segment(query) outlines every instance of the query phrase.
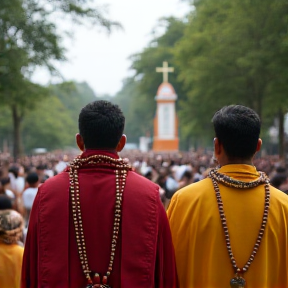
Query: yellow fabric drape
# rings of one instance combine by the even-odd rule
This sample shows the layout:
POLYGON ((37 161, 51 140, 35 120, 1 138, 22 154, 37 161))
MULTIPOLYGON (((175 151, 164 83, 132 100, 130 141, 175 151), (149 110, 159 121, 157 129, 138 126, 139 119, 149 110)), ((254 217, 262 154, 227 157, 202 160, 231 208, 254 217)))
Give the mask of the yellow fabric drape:
POLYGON ((20 286, 20 280, 22 264, 23 251, 23 247, 20 246, 16 244, 8 244, 0 243, 0 287, 3 288, 19 288, 20 286))
MULTIPOLYGON (((207 178, 202 181, 195 183, 180 190, 174 195, 167 212, 170 224, 176 256, 176 262, 180 288, 230 288, 230 281, 234 276, 234 271, 228 254, 223 230, 220 219, 216 198, 211 179, 207 178)), ((245 288, 288 288, 288 231, 287 227, 288 215, 288 196, 282 192, 270 186, 271 198, 267 225, 258 251, 249 269, 244 275, 246 282, 245 288)), ((243 189, 229 188, 220 184, 219 186, 230 236, 232 250, 238 267, 243 268, 251 254, 258 235, 262 220, 264 208, 264 184, 252 189, 243 189)), ((218 171, 241 181, 251 181, 257 179, 259 175, 255 167, 248 165, 225 165, 218 171)))

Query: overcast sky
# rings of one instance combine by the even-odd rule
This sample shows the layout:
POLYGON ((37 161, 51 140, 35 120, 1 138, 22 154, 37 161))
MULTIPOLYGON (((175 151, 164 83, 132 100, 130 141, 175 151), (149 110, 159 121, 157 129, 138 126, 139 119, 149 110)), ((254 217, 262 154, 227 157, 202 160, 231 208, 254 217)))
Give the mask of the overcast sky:
MULTIPOLYGON (((73 40, 65 40, 64 44, 68 50, 67 54, 68 62, 57 66, 60 71, 66 80, 74 80, 79 82, 86 81, 92 88, 96 94, 106 94, 115 95, 121 88, 123 79, 133 73, 128 69, 131 64, 128 57, 133 54, 142 51, 148 44, 151 39, 151 34, 152 30, 156 25, 159 18, 168 16, 183 17, 189 10, 188 4, 184 1, 178 0, 101 0, 100 3, 109 4, 109 11, 108 15, 111 20, 120 22, 125 30, 116 30, 109 35, 96 29, 90 30, 86 27, 76 28, 73 40)), ((49 81, 49 77, 45 72, 37 71, 34 80, 46 85, 49 81)))

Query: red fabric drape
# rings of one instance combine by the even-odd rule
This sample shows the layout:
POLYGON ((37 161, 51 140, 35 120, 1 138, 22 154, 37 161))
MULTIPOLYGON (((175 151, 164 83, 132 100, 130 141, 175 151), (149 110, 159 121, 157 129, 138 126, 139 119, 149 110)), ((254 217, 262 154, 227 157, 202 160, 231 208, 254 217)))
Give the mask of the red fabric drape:
MULTIPOLYGON (((177 287, 177 281, 174 254, 170 231, 166 214, 160 200, 158 186, 141 176, 129 171, 123 196, 121 229, 117 246, 113 270, 108 284, 114 288, 150 287, 169 288, 177 287)), ((85 287, 86 282, 81 266, 76 244, 73 222, 70 208, 69 185, 69 174, 65 171, 47 181, 40 187, 32 209, 27 238, 25 246, 22 273, 22 288, 46 287, 77 288, 85 287)), ((107 270, 109 262, 115 199, 115 172, 109 168, 87 167, 79 168, 80 197, 82 218, 89 265, 92 271, 104 274, 107 270)), ((116 154, 99 151, 88 150, 83 153, 81 157, 85 157, 99 153, 118 158, 116 154)))

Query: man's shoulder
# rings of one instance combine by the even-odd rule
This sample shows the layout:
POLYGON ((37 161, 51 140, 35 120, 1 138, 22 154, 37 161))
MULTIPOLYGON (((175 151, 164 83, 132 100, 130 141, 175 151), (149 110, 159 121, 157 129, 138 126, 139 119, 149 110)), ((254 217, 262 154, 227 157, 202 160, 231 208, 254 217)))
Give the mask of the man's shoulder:
POLYGON ((0 250, 4 252, 2 253, 5 254, 7 253, 11 255, 13 254, 13 256, 18 255, 21 257, 23 256, 24 248, 25 247, 21 246, 17 243, 13 244, 6 245, 8 244, 6 244, 0 245, 0 250))
POLYGON ((38 188, 36 187, 37 188, 30 187, 26 188, 23 192, 23 195, 28 194, 32 194, 30 193, 34 194, 32 193, 37 193, 38 188))
POLYGON ((287 207, 288 209, 288 195, 282 191, 270 185, 270 191, 272 198, 271 196, 271 201, 273 198, 275 202, 276 200, 278 203, 283 205, 287 207))
POLYGON ((170 206, 173 202, 174 203, 172 206, 178 203, 177 206, 180 205, 181 209, 185 209, 190 206, 191 207, 195 205, 197 205, 201 203, 201 205, 205 204, 206 206, 211 200, 211 193, 214 193, 213 186, 211 179, 207 178, 204 179, 186 186, 179 190, 173 195, 170 206))
POLYGON ((159 186, 150 180, 139 174, 133 171, 130 171, 128 174, 127 181, 128 181, 136 185, 144 185, 146 187, 151 187, 152 189, 154 188, 158 188, 159 186))
POLYGON ((184 197, 191 197, 192 194, 193 196, 194 197, 204 196, 207 191, 211 191, 211 187, 213 190, 213 185, 211 180, 210 178, 206 178, 204 179, 186 186, 176 192, 178 196, 184 197))
POLYGON ((61 186, 68 186, 69 184, 69 173, 68 173, 64 171, 54 176, 49 178, 42 184, 38 187, 38 190, 41 194, 44 191, 50 190, 52 188, 53 191, 55 187, 56 188, 61 188, 61 186))
POLYGON ((24 251, 24 247, 18 244, 14 244, 14 250, 16 251, 22 256, 24 251))
POLYGON ((56 182, 58 181, 62 181, 64 179, 68 179, 69 177, 69 171, 64 171, 62 172, 61 172, 58 174, 52 177, 50 177, 42 184, 45 185, 43 184, 47 185, 48 183, 52 183, 56 181, 56 182))
POLYGON ((138 197, 141 195, 145 196, 149 196, 156 195, 159 197, 159 185, 158 185, 146 178, 141 175, 140 175, 133 171, 130 171, 127 178, 125 190, 133 191, 133 192, 137 193, 138 197))

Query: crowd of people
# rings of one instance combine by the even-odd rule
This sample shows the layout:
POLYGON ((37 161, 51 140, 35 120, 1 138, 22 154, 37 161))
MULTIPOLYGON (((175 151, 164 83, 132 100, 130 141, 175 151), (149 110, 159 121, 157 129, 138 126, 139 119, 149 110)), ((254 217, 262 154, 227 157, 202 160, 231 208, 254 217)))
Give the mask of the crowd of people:
MULTIPOLYGON (((160 192, 160 196, 166 208, 174 192, 190 184, 201 180, 207 176, 210 169, 218 165, 213 156, 213 152, 201 148, 197 151, 161 152, 142 152, 138 150, 124 150, 118 154, 129 163, 134 171, 157 184, 161 187, 160 192)), ((37 187, 43 183, 48 179, 62 172, 78 154, 65 151, 57 151, 39 155, 33 155, 20 157, 16 162, 9 154, 0 153, 0 193, 1 197, 0 208, 3 201, 10 200, 12 207, 23 215, 27 227, 30 211, 32 207, 34 199, 37 193, 37 187)), ((258 170, 265 172, 269 176, 272 185, 288 194, 288 174, 286 171, 285 163, 276 155, 254 158, 254 164, 258 170)))
MULTIPOLYGON (((19 287, 23 254, 32 206, 40 187, 49 179, 54 178, 72 164, 76 156, 75 152, 59 151, 40 155, 26 156, 14 161, 9 154, 0 153, 0 274, 0 287, 19 287)), ((146 152, 127 150, 122 150, 125 143, 120 141, 122 149, 116 150, 123 162, 121 167, 126 167, 125 163, 129 164, 134 173, 148 179, 149 182, 143 182, 148 188, 150 182, 155 183, 158 191, 161 205, 167 210, 174 194, 181 189, 209 177, 210 170, 220 165, 214 151, 208 151, 202 148, 196 151, 182 152, 159 153, 154 151, 146 152)), ((257 156, 253 160, 253 164, 258 171, 263 171, 269 176, 271 185, 288 194, 287 170, 284 163, 279 159, 277 155, 261 157, 257 156)), ((77 141, 79 147, 88 158, 93 156, 85 154, 83 140, 79 134, 77 141)), ((97 272, 92 278, 91 283, 105 281, 105 277, 109 277, 111 266, 102 281, 98 280, 97 272)), ((137 189, 141 190, 140 186, 135 185, 133 192, 137 195, 137 189)), ((34 218, 32 224, 33 228, 37 226, 34 218)), ((79 241, 80 249, 84 242, 79 241)), ((171 269, 171 267, 164 267, 160 269, 171 269)), ((109 166, 114 160, 109 160, 109 166)), ((37 206, 41 205, 38 199, 37 206)), ((88 281, 90 276, 86 274, 88 281)), ((239 281, 238 275, 235 281, 239 281)), ((104 153, 108 157, 112 156, 104 153)), ((164 221, 161 225, 165 225, 164 221)), ((163 285, 158 287, 166 287, 163 285)))

